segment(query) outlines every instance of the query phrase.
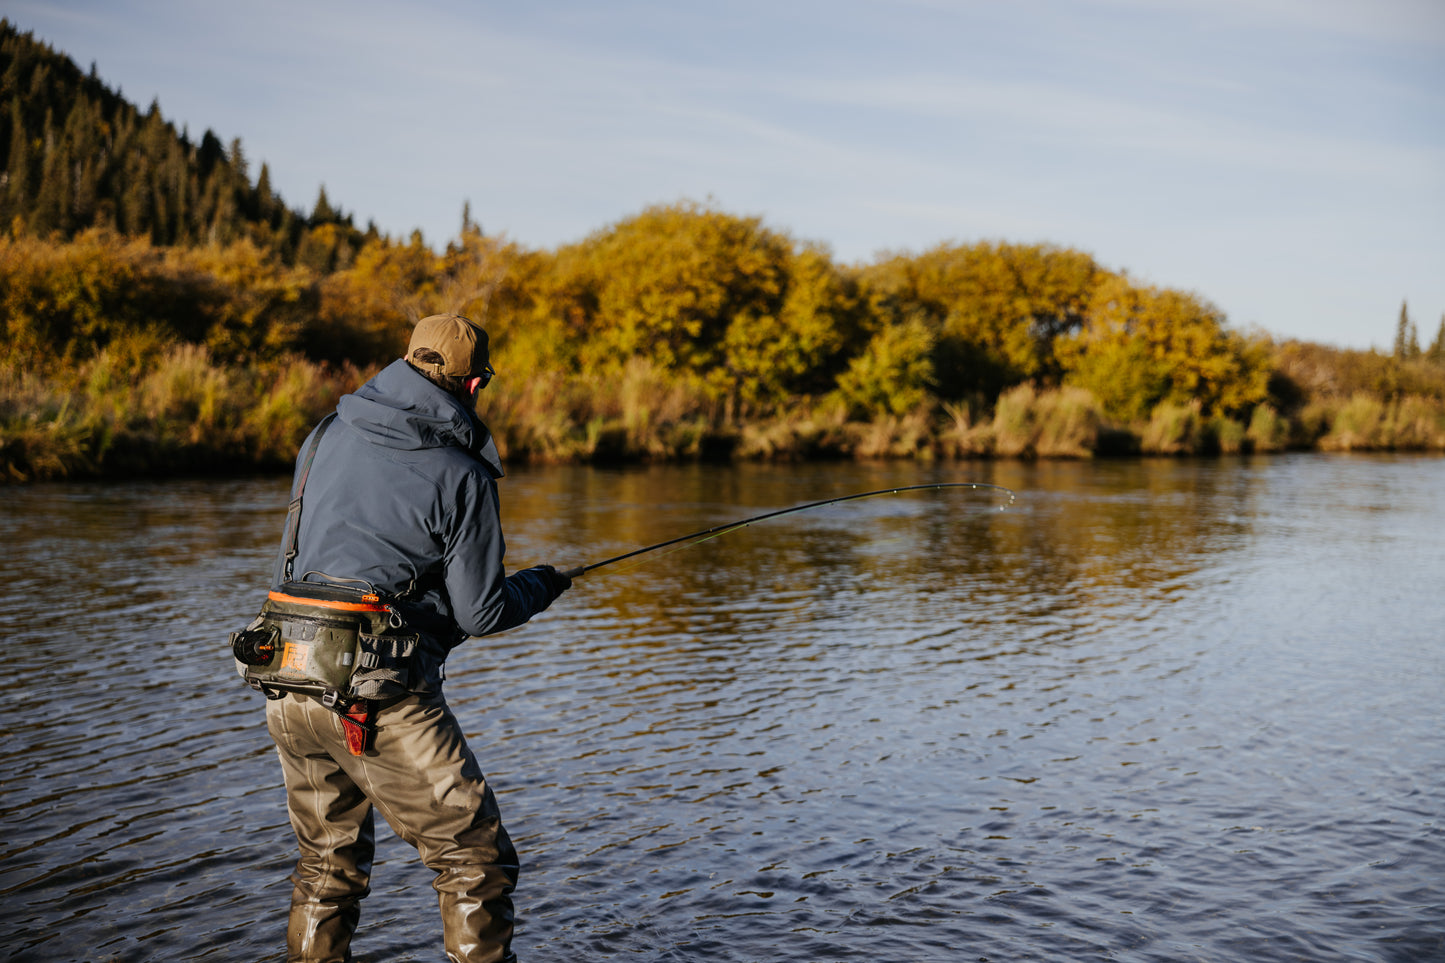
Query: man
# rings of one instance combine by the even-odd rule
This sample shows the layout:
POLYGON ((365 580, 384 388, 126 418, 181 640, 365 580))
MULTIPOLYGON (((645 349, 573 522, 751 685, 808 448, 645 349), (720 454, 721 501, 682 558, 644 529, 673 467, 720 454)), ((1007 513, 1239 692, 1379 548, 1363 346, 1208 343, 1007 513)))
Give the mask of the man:
POLYGON ((570 586, 570 579, 546 565, 505 576, 496 482, 503 474, 496 446, 474 410, 476 395, 492 377, 486 332, 463 316, 438 314, 416 324, 406 357, 389 365, 353 394, 344 396, 306 466, 310 437, 298 459, 296 492, 305 502, 294 542, 291 566, 279 565, 274 591, 289 571, 296 580, 366 584, 393 600, 409 631, 419 634, 404 696, 377 703, 363 703, 349 713, 374 729, 355 728, 318 697, 290 692, 267 703, 267 724, 282 762, 290 819, 300 846, 287 935, 288 960, 315 963, 350 960, 350 943, 368 886, 374 850, 373 806, 435 873, 448 959, 460 963, 512 960, 512 893, 518 861, 491 790, 442 695, 443 666, 449 651, 467 637, 499 632, 525 623, 570 586))

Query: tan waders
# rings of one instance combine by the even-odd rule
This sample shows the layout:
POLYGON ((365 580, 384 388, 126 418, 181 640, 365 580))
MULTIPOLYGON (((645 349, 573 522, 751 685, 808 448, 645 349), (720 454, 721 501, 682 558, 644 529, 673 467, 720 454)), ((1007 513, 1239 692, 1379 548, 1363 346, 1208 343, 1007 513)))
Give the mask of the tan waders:
POLYGON ((437 874, 432 884, 438 893, 448 960, 458 963, 492 963, 509 960, 514 916, 510 896, 518 875, 518 858, 500 819, 496 800, 441 693, 409 697, 377 714, 374 747, 361 757, 350 754, 339 717, 311 697, 291 694, 267 703, 267 726, 278 748, 287 789, 290 819, 302 852, 295 869, 287 940, 289 962, 342 963, 350 959, 349 946, 369 884, 374 848, 373 805, 403 840, 417 849, 424 864, 437 874))

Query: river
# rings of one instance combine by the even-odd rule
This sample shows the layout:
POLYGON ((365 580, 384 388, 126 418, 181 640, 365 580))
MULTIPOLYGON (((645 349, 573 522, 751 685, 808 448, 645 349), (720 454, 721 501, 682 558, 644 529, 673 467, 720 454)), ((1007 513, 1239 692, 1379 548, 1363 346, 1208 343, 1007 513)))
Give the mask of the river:
MULTIPOLYGON (((595 570, 529 626, 458 649, 449 666, 448 694, 491 781, 523 861, 515 947, 524 963, 592 961, 1412 961, 1445 959, 1445 459, 1295 454, 1273 457, 1025 463, 751 465, 516 469, 502 483, 509 566, 581 564, 738 518, 849 492, 944 481, 979 481, 1017 490, 1012 506, 986 492, 952 489, 881 496, 773 519, 697 545, 595 570)), ((4 766, 0 816, 0 954, 12 961, 282 961, 293 844, 260 697, 237 680, 224 642, 259 606, 280 532, 288 480, 255 478, 29 486, 0 490, 4 766)), ((374 880, 354 948, 362 963, 442 958, 435 894, 414 853, 382 827, 374 880)))

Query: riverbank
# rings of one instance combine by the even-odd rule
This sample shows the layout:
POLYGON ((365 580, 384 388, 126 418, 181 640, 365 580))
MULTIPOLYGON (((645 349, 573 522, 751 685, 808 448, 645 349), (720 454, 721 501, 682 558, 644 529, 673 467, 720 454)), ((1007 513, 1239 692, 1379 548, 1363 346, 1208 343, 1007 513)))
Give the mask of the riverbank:
MULTIPOLYGON (((907 412, 858 420, 833 398, 804 399, 780 416, 743 422, 720 422, 703 399, 658 379, 646 365, 633 365, 619 379, 557 374, 516 382, 500 377, 484 396, 480 411, 509 463, 527 463, 851 459, 1084 458, 1125 455, 1199 455, 1298 450, 1353 451, 1445 451, 1445 402, 1415 395, 1389 400, 1358 392, 1346 397, 1314 399, 1284 413, 1268 403, 1255 406, 1248 419, 1205 415, 1198 404, 1159 403, 1146 418, 1124 423, 1108 418, 1087 389, 1018 386, 1004 392, 991 406, 930 402, 907 412)), ((213 472, 286 471, 309 428, 372 372, 349 365, 330 365, 295 356, 244 366, 216 365, 202 347, 181 345, 155 351, 145 363, 104 351, 62 383, 13 366, 0 368, 0 477, 5 483, 213 472)))
POLYGON ((754 220, 684 203, 652 209, 557 251, 530 251, 472 230, 440 256, 420 243, 373 238, 342 262, 322 268, 294 263, 248 240, 178 248, 95 229, 68 241, 0 236, 0 476, 5 482, 286 468, 309 428, 369 375, 402 354, 416 318, 457 310, 486 324, 496 377, 480 400, 480 412, 512 464, 703 460, 1074 458, 1124 454, 1180 455, 1291 450, 1445 450, 1445 324, 1427 349, 1402 306, 1394 353, 1353 350, 1233 331, 1217 308, 1193 293, 1141 285, 1072 249, 979 242, 845 265, 754 220))

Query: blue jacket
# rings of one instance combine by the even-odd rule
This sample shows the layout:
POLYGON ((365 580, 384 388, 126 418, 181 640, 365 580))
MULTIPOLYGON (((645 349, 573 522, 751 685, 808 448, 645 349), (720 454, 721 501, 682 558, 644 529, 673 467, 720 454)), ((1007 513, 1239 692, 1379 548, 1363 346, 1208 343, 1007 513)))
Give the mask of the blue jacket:
MULTIPOLYGON (((504 474, 489 430, 466 406, 399 359, 339 403, 336 418, 322 437, 305 485, 292 577, 362 579, 384 593, 404 597, 402 610, 409 624, 422 632, 424 689, 439 683, 445 654, 466 636, 481 636, 514 628, 546 608, 555 597, 546 574, 531 568, 506 577, 496 480, 504 474)), ((282 564, 278 561, 274 589, 282 582, 282 564)), ((297 464, 297 474, 311 441, 309 436, 297 464)))

